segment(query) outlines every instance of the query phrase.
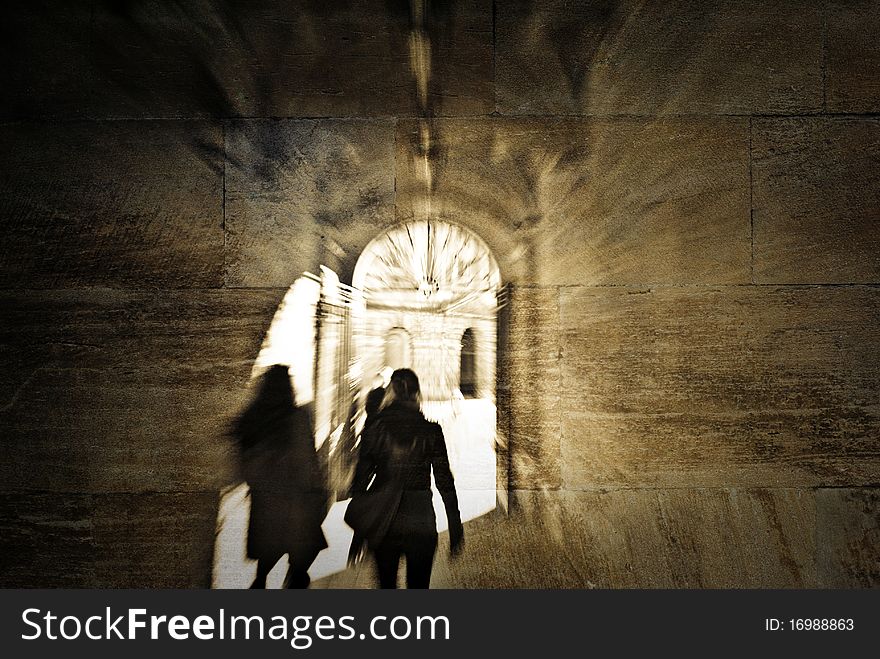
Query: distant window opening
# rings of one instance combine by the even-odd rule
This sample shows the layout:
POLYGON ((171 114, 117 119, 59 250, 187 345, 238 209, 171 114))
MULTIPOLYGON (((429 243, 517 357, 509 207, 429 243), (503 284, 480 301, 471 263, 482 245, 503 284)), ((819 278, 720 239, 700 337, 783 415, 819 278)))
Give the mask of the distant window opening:
POLYGON ((473 398, 477 397, 478 386, 477 367, 476 342, 473 329, 469 328, 464 331, 461 340, 460 367, 460 376, 459 389, 464 398, 473 398))
POLYGON ((409 368, 411 365, 411 341, 409 333, 405 329, 398 327, 390 329, 385 340, 385 362, 386 366, 394 370, 402 368, 409 368))

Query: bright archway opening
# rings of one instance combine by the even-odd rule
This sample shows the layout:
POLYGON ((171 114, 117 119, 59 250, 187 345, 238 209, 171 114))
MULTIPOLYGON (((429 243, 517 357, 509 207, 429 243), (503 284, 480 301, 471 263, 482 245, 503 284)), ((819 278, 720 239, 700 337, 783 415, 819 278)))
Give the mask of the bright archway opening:
MULTIPOLYGON (((413 369, 421 381, 424 415, 442 425, 458 492, 463 521, 473 519, 493 509, 496 504, 496 402, 495 398, 498 298, 501 282, 497 263, 484 241, 467 228, 443 221, 411 221, 393 227, 373 240, 363 252, 354 271, 353 288, 360 296, 352 312, 352 355, 363 375, 360 397, 364 400, 377 374, 399 365, 388 360, 405 352, 408 356, 406 366, 413 369), (398 344, 408 345, 398 351, 398 344)), ((447 522, 439 494, 435 492, 435 506, 441 530, 447 522)))

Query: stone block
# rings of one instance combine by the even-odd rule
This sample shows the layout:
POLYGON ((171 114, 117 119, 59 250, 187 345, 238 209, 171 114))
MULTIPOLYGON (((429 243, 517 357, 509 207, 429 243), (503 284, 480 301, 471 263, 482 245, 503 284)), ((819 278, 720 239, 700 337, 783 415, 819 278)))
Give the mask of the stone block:
POLYGON ((685 0, 663 3, 555 0, 549 3, 502 3, 497 6, 496 73, 497 110, 503 114, 627 114, 650 115, 673 114, 775 114, 817 112, 822 109, 822 6, 807 0, 764 2, 759 6, 745 0, 685 0))
POLYGON ((870 287, 811 288, 727 287, 627 288, 562 288, 560 302, 561 343, 562 475, 565 488, 734 486, 803 487, 876 483, 880 473, 880 421, 876 354, 880 345, 880 295, 870 287))
MULTIPOLYGON (((181 118, 365 116, 417 114, 416 85, 410 66, 410 3, 377 0, 355 3, 306 1, 256 0, 243 4, 212 0, 177 3, 150 2, 124 3, 102 0, 77 5, 43 0, 19 4, 8 18, 8 37, 15 55, 30 66, 3 75, 7 101, 0 108, 4 117, 181 118)), ((483 0, 438 4, 426 19, 432 51, 429 103, 436 114, 478 114, 492 112, 493 41, 492 4, 483 0)))
POLYGON ((397 142, 397 213, 403 219, 433 215, 465 224, 488 242, 507 281, 545 285, 654 283, 744 283, 749 281, 750 241, 748 151, 748 121, 737 118, 495 119, 441 119, 432 124, 432 163, 427 181, 415 122, 401 122, 397 142))
POLYGON ((816 491, 817 509, 817 557, 820 585, 825 588, 877 588, 880 584, 880 491, 876 486, 871 488, 848 488, 820 489, 816 491))
POLYGON ((119 122, 18 123, 0 126, 0 151, 3 163, 0 173, 0 205, 4 214, 0 229, 4 242, 0 255, 0 288, 42 288, 96 286, 187 288, 217 286, 222 282, 223 238, 221 127, 203 122, 119 122))
POLYGON ((93 587, 97 585, 94 563, 95 545, 91 521, 93 498, 89 495, 66 493, 19 493, 0 493, 0 585, 4 588, 72 588, 93 587))
POLYGON ((135 494, 123 493, 104 495, 57 493, 0 493, 0 584, 7 588, 188 588, 209 586, 218 501, 217 492, 196 492, 135 494))
POLYGON ((219 496, 217 492, 195 492, 174 493, 122 494, 96 497, 93 521, 95 548, 95 579, 100 588, 206 588, 210 586, 213 551, 219 496))
POLYGON ((507 459, 508 481, 511 487, 527 489, 558 488, 560 480, 560 409, 559 386, 560 378, 558 304, 559 292, 554 288, 535 288, 513 287, 510 296, 510 336, 507 350, 502 355, 510 381, 510 419, 500 419, 500 423, 506 423, 509 444, 507 459))
POLYGON ((759 283, 880 283, 880 234, 877 229, 880 218, 880 185, 876 172, 880 167, 880 121, 873 119, 815 118, 755 119, 752 146, 753 170, 755 279, 759 283))
POLYGON ((3 490, 38 489, 58 491, 168 491, 219 488, 232 477, 230 447, 224 430, 246 400, 246 385, 253 362, 283 291, 165 291, 161 293, 90 290, 3 295, 5 321, 0 338, 3 401, 0 423, 5 440, 0 450, 3 490))
POLYGON ((391 121, 247 121, 232 122, 227 133, 226 200, 226 226, 227 236, 226 281, 229 286, 288 286, 304 271, 316 272, 319 265, 353 264, 365 244, 394 221, 394 129, 391 121))
POLYGON ((826 50, 826 88, 827 108, 828 112, 855 113, 880 113, 880 41, 876 38, 880 30, 880 6, 872 0, 833 0, 829 5, 827 21, 826 50))
POLYGON ((585 492, 513 492, 514 507, 510 516, 490 515, 465 524, 466 552, 460 559, 450 561, 439 551, 431 587, 468 588, 816 588, 814 556, 816 519, 813 492, 794 489, 696 489, 632 489, 585 492))

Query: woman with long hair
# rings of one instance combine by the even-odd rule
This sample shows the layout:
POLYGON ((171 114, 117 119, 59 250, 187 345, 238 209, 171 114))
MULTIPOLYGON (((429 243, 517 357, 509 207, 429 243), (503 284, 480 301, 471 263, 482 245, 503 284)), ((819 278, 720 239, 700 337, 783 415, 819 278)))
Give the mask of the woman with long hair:
MULTIPOLYGON (((365 542, 374 556, 381 588, 396 588, 400 556, 406 557, 406 579, 408 588, 428 588, 438 539, 431 489, 431 471, 444 503, 449 521, 450 551, 454 556, 460 552, 463 542, 463 531, 453 476, 450 469, 444 436, 439 424, 427 421, 420 410, 420 390, 418 378, 411 369, 398 369, 392 374, 378 415, 362 436, 359 457, 352 486, 353 502, 371 493, 369 500, 382 509, 372 511, 375 515, 361 532, 355 527, 356 536, 352 549, 353 556, 359 552, 358 543, 365 542)), ((356 527, 363 525, 357 520, 351 520, 356 527)))

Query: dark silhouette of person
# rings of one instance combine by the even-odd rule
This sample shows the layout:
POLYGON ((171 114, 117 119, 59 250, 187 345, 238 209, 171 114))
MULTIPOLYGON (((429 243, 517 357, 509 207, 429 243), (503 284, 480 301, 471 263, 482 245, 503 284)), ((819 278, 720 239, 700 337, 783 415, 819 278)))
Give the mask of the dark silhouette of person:
MULTIPOLYGON (((454 480, 449 464, 444 436, 439 424, 427 421, 420 410, 420 386, 416 375, 411 369, 397 369, 392 375, 375 421, 363 433, 352 489, 354 496, 367 491, 368 486, 393 494, 386 501, 387 529, 381 537, 370 538, 366 542, 375 559, 380 588, 396 588, 400 557, 406 558, 406 580, 408 588, 428 588, 438 539, 431 489, 431 470, 443 500, 449 521, 450 551, 454 556, 460 552, 463 542, 463 532, 454 480)), ((352 554, 357 554, 360 548, 352 546, 352 554)))
POLYGON ((256 578, 251 588, 265 588, 267 575, 284 554, 288 554, 289 568, 286 580, 287 588, 307 588, 310 582, 308 570, 318 553, 328 546, 321 525, 328 511, 329 498, 325 471, 315 450, 311 417, 307 408, 295 406, 288 365, 273 365, 261 376, 253 399, 238 421, 236 431, 241 451, 242 473, 249 486, 251 507, 247 541, 247 556, 258 561, 256 578))
MULTIPOLYGON (((379 413, 386 389, 384 385, 384 381, 381 375, 377 375, 374 384, 374 388, 369 391, 366 397, 364 405, 365 418, 358 441, 361 442, 365 432, 375 421, 379 413)), ((362 553, 365 539, 355 531, 352 543, 352 549, 350 552, 350 562, 356 562, 362 553)), ((354 492, 353 488, 354 478, 352 477, 348 495, 350 498, 354 492)))
POLYGON ((369 391, 366 398, 365 405, 365 415, 364 430, 369 427, 376 418, 380 410, 385 394, 385 387, 380 385, 369 391))

